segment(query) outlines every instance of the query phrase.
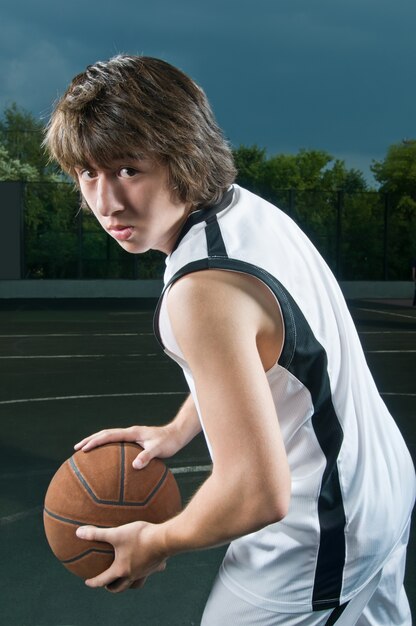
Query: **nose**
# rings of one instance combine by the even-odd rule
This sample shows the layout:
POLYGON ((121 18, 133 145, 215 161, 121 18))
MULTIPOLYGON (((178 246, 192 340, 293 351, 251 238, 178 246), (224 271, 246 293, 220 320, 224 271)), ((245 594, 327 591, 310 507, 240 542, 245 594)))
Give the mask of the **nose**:
POLYGON ((120 187, 117 183, 117 181, 104 176, 100 176, 97 183, 96 200, 96 211, 104 217, 108 217, 123 210, 124 206, 122 199, 122 195, 120 187))

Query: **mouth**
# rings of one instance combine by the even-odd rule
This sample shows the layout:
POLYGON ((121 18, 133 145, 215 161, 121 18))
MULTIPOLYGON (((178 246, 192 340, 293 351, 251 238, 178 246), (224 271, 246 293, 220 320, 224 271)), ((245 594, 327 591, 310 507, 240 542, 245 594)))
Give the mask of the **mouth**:
POLYGON ((114 238, 119 241, 125 241, 129 239, 133 233, 134 227, 130 226, 112 226, 107 229, 110 235, 114 238))

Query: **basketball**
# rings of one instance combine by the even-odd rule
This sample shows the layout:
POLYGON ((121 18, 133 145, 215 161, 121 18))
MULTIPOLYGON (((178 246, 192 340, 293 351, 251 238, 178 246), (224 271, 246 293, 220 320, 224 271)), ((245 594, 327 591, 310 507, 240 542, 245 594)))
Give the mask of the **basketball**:
POLYGON ((78 538, 75 533, 78 526, 89 525, 104 527, 113 527, 139 520, 154 523, 160 523, 176 515, 181 510, 181 498, 177 483, 172 473, 160 459, 154 459, 143 469, 137 470, 132 467, 132 462, 142 448, 134 443, 110 443, 86 452, 78 451, 61 465, 51 480, 45 497, 43 518, 46 537, 54 554, 65 567, 74 574, 85 579, 96 576, 111 565, 114 555, 112 546, 108 543, 89 541, 78 538))

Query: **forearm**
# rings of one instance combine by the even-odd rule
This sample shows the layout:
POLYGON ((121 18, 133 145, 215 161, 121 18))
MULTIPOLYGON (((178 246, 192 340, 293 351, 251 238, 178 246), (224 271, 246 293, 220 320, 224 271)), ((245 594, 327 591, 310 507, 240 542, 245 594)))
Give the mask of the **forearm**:
POLYGON ((226 543, 235 538, 249 533, 280 519, 286 512, 276 504, 283 499, 276 488, 280 483, 285 501, 284 490, 288 487, 284 461, 278 480, 261 480, 261 474, 252 469, 255 476, 254 481, 250 478, 247 465, 245 471, 215 472, 208 478, 186 508, 177 517, 160 524, 154 524, 143 522, 135 522, 113 528, 80 527, 77 531, 77 536, 83 539, 107 542, 115 547, 115 558, 111 567, 95 578, 85 581, 91 587, 107 586, 111 591, 121 591, 130 587, 133 581, 144 581, 147 576, 157 571, 163 571, 167 558, 182 552, 213 547, 226 543))
POLYGON ((175 417, 167 427, 171 429, 178 441, 179 448, 183 447, 188 443, 201 431, 201 426, 197 411, 192 397, 189 393, 189 395, 178 411, 175 417))
POLYGON ((225 544, 234 539, 258 530, 269 524, 279 521, 287 514, 290 498, 290 476, 285 457, 281 464, 279 475, 264 479, 264 475, 249 479, 250 468, 241 469, 227 476, 214 473, 203 484, 184 510, 176 517, 161 525, 156 531, 158 535, 157 539, 165 558, 187 551, 205 549, 225 544))

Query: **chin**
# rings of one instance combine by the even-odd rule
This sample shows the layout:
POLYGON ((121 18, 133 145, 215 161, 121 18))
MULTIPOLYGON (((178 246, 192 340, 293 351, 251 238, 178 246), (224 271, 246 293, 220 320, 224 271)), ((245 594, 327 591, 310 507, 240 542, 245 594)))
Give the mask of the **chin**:
POLYGON ((120 246, 124 250, 129 253, 134 254, 142 254, 149 251, 151 249, 150 247, 145 245, 141 245, 136 242, 118 242, 120 246))

